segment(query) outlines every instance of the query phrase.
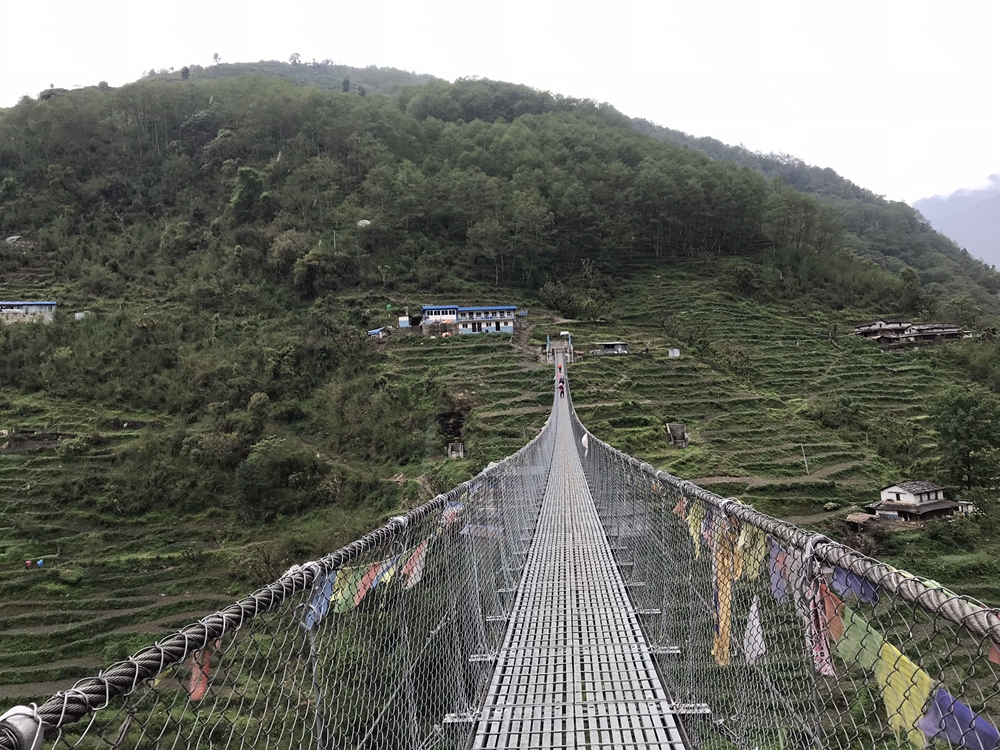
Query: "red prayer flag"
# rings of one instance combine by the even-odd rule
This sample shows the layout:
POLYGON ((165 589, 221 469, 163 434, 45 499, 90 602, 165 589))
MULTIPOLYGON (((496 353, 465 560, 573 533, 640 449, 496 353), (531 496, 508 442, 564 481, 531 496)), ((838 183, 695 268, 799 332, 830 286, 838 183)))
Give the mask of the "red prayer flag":
POLYGON ((199 701, 206 695, 209 679, 211 655, 209 649, 192 652, 192 667, 189 688, 189 696, 192 701, 199 701))
POLYGON ((407 581, 404 588, 409 589, 416 585, 422 577, 426 559, 426 553, 428 545, 428 540, 424 540, 417 548, 404 565, 402 571, 407 577, 407 581))

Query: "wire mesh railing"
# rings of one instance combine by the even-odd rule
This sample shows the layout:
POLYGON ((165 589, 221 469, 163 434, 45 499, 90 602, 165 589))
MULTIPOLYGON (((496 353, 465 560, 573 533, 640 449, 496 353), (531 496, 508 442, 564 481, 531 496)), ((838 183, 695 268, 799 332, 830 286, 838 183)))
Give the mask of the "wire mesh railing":
POLYGON ((365 748, 411 748, 468 744, 475 725, 461 719, 475 713, 482 701, 493 664, 476 657, 496 650, 534 529, 549 470, 554 432, 547 423, 538 436, 515 454, 454 489, 322 559, 294 567, 269 586, 56 695, 40 706, 15 708, 0 719, 0 746, 3 750, 212 747, 365 748))
MULTIPOLYGON (((270 585, 36 706, 17 707, 0 718, 0 750, 214 747, 379 748, 469 747, 535 527, 553 453, 556 421, 552 417, 537 437, 506 461, 336 552, 291 570, 270 585)), ((597 511, 658 671, 692 748, 745 750, 957 748, 1000 750, 1000 612, 835 543, 667 474, 616 450, 587 431, 574 415, 570 425, 597 511)))
POLYGON ((572 426, 593 497, 636 609, 653 614, 642 619, 646 638, 660 655, 660 674, 677 702, 690 707, 688 733, 697 747, 753 749, 836 748, 840 750, 955 748, 994 750, 1000 747, 996 726, 1000 713, 1000 613, 836 543, 766 515, 732 498, 723 498, 623 454, 590 434, 574 415, 572 426))

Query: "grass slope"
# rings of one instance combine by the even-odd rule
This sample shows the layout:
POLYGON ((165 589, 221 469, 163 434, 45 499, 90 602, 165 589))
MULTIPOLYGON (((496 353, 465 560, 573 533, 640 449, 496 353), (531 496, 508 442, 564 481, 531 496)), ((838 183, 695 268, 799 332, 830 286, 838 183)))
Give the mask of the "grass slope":
MULTIPOLYGON (((73 484, 93 482, 112 468, 116 450, 142 438, 145 433, 168 430, 174 425, 154 414, 114 414, 100 408, 0 390, 0 404, 7 424, 15 423, 23 440, 0 442, 0 644, 0 704, 40 700, 111 661, 122 658, 163 635, 222 606, 282 572, 289 563, 347 543, 402 508, 327 507, 261 527, 235 523, 229 514, 213 508, 180 518, 166 513, 129 518, 58 500, 73 484), (45 558, 44 568, 25 570, 24 560, 45 558)), ((384 377, 402 378, 429 371, 458 396, 457 427, 467 448, 466 461, 443 460, 437 434, 427 435, 424 460, 401 467, 384 466, 385 480, 401 485, 408 504, 420 503, 520 447, 543 425, 548 410, 532 408, 550 397, 548 368, 524 356, 510 336, 484 336, 473 339, 429 339, 408 335, 383 344, 389 358, 384 377)))

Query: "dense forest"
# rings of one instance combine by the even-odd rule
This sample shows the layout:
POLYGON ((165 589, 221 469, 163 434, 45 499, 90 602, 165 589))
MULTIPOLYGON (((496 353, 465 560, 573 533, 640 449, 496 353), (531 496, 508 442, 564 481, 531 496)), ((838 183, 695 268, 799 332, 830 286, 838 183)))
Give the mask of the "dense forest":
MULTIPOLYGON (((446 392, 425 381, 387 383, 377 377, 380 354, 364 342, 363 329, 380 321, 369 304, 341 305, 334 296, 352 290, 413 290, 440 295, 497 284, 572 316, 613 317, 607 294, 614 280, 648 264, 700 258, 722 259, 730 288, 744 297, 907 315, 962 314, 971 322, 996 311, 1000 274, 958 251, 901 204, 889 204, 829 173, 791 163, 776 171, 768 161, 647 137, 612 107, 490 81, 428 82, 387 94, 327 90, 266 76, 220 77, 167 75, 121 87, 49 93, 0 112, 0 227, 11 239, 0 245, 0 270, 6 290, 31 290, 104 313, 75 323, 63 319, 46 329, 0 327, 0 380, 10 388, 173 415, 189 427, 133 450, 105 497, 130 497, 143 508, 182 494, 193 504, 223 487, 236 498, 281 497, 285 509, 304 506, 332 480, 308 450, 264 435, 265 419, 315 430, 345 462, 335 483, 362 498, 373 487, 350 461, 403 462, 421 452, 423 427, 453 407, 446 392), (129 472, 130 465, 157 466, 161 471, 129 472)), ((67 496, 84 495, 93 488, 69 487, 67 496)))
MULTIPOLYGON (((535 288, 578 267, 583 258, 620 270, 620 260, 705 254, 764 257, 762 283, 778 295, 825 288, 842 306, 875 301, 899 309, 902 282, 890 277, 909 265, 918 271, 924 306, 965 293, 993 312, 1000 275, 957 249, 902 204, 890 204, 827 171, 713 145, 660 143, 632 132, 630 121, 610 107, 488 81, 431 82, 383 97, 324 91, 263 77, 191 79, 154 78, 116 90, 86 90, 21 102, 0 117, 1 222, 6 232, 35 235, 43 251, 58 248, 59 261, 83 278, 95 274, 111 288, 136 281, 128 266, 155 260, 168 280, 180 270, 192 273, 190 253, 203 260, 221 247, 241 247, 240 280, 283 282, 311 298, 329 288, 371 279, 387 284, 418 282, 424 289, 448 277, 483 278, 535 288)), ((183 282, 181 294, 201 286, 183 282)))

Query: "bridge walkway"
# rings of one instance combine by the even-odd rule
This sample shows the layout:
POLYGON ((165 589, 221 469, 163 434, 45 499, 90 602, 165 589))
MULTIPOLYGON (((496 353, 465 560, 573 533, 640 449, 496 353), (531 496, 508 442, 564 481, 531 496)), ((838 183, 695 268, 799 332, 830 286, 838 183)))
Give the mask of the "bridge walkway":
POLYGON ((662 686, 596 510, 574 442, 567 399, 557 400, 555 446, 547 487, 539 519, 473 743, 475 749, 557 748, 685 750, 682 729, 672 710, 672 702, 662 686))

